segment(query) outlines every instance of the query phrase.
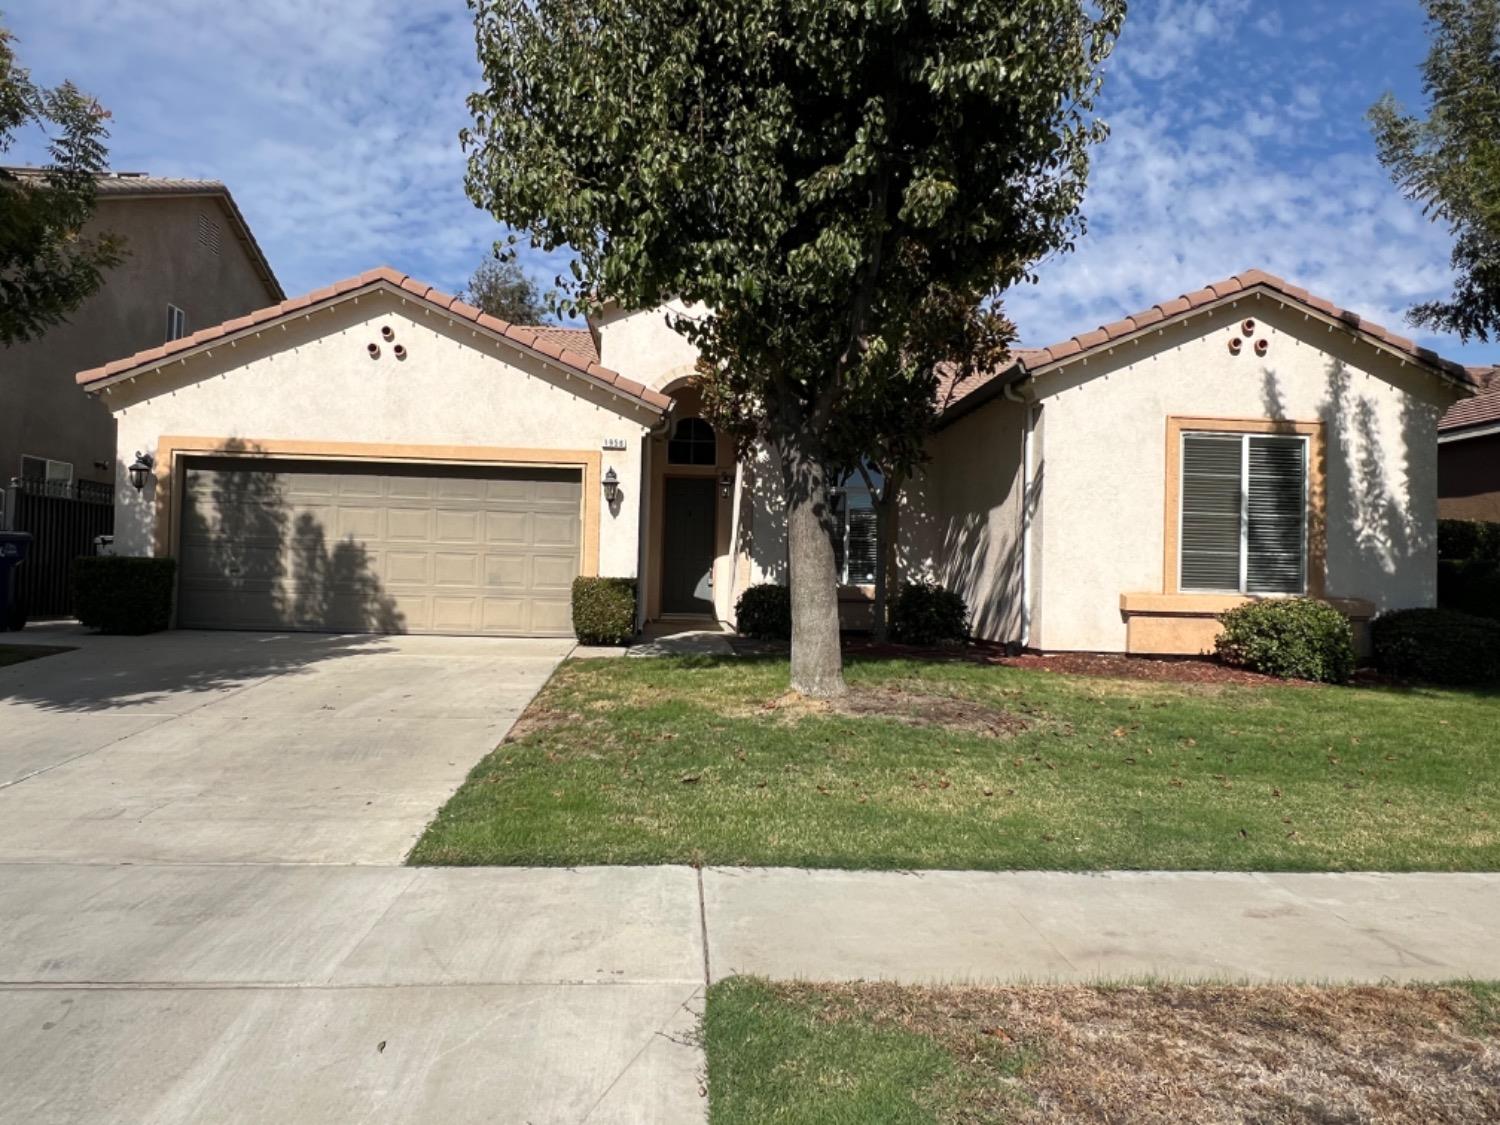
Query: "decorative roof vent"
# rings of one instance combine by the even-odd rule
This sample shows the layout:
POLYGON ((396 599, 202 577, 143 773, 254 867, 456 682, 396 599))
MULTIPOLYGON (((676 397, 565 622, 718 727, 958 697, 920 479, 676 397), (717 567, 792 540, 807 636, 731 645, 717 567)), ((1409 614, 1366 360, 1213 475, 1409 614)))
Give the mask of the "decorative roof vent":
POLYGON ((216 256, 220 255, 221 247, 221 226, 202 212, 197 217, 197 241, 211 253, 216 256))

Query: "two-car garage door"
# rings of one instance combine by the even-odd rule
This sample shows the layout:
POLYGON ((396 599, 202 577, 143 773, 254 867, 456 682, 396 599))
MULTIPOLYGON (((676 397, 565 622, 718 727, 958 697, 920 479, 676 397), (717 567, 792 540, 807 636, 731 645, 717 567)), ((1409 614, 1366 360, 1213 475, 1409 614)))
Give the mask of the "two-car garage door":
POLYGON ((209 458, 188 461, 183 473, 178 620, 183 627, 515 635, 569 635, 571 581, 580 572, 581 482, 577 469, 375 464, 209 458))

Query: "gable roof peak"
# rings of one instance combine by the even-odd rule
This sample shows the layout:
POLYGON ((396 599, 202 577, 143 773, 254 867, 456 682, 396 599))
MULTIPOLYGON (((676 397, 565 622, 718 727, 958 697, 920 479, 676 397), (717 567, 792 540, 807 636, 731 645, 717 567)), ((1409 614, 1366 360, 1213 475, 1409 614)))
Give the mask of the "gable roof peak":
POLYGON ((76 374, 76 383, 93 392, 122 379, 130 378, 211 347, 220 341, 258 331, 270 324, 335 304, 363 292, 387 290, 430 306, 456 320, 467 321, 523 351, 563 367, 602 388, 635 401, 661 414, 671 406, 671 398, 600 365, 596 355, 583 354, 576 340, 562 336, 555 326, 515 326, 390 266, 382 265, 316 290, 197 331, 188 336, 76 374))

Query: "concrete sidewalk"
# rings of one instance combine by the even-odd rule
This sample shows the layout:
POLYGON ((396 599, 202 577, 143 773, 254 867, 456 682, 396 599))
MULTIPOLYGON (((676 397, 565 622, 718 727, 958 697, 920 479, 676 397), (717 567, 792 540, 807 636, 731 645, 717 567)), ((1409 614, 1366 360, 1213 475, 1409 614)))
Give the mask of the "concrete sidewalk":
POLYGON ((1500 978, 1500 875, 1288 875, 1173 873, 888 873, 682 867, 543 869, 288 865, 117 865, 38 862, 0 864, 0 1122, 234 1121, 653 1122, 701 1125, 707 1112, 696 1032, 706 982, 745 972, 785 978, 992 982, 1137 978, 1364 981, 1500 978))
POLYGON ((1500 874, 1012 873, 934 872, 898 873, 709 868, 703 875, 709 961, 714 980, 738 973, 825 980, 884 979, 908 982, 1094 981, 1153 976, 1175 979, 1357 981, 1370 982, 1500 977, 1500 874))
POLYGON ((704 982, 697 876, 690 868, 555 870, 294 866, 127 866, 14 864, 0 869, 0 1090, 0 1121, 32 1124, 95 1121, 310 1123, 330 1122, 698 1123, 705 1119, 696 1031, 704 982))

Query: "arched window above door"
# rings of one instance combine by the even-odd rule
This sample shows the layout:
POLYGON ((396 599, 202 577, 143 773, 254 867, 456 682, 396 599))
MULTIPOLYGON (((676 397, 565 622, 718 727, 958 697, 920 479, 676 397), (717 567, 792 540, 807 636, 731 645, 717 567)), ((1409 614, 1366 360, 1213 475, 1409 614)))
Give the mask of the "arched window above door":
POLYGON ((714 466, 717 462, 717 444, 715 432, 709 423, 699 417, 684 417, 677 422, 668 444, 668 463, 676 465, 714 466))

